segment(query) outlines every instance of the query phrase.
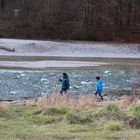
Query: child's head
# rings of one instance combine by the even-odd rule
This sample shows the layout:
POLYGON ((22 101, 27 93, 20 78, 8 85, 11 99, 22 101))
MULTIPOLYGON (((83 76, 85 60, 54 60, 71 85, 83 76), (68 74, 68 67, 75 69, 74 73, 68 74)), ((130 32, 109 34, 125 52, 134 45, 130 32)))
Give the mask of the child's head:
POLYGON ((96 76, 96 80, 100 80, 100 77, 98 76, 96 76))
POLYGON ((63 76, 64 78, 68 76, 67 75, 66 73, 63 73, 63 76))

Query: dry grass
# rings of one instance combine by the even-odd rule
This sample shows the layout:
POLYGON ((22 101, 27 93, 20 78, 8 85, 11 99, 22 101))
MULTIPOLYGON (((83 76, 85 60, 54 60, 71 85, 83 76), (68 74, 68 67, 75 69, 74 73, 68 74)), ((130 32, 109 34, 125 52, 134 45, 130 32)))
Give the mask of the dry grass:
POLYGON ((118 102, 118 105, 123 108, 127 108, 132 104, 138 102, 140 102, 138 98, 137 99, 136 95, 132 94, 133 95, 128 95, 130 96, 126 95, 122 96, 118 102))
MULTIPOLYGON (((67 95, 61 96, 59 92, 59 88, 56 88, 53 92, 51 96, 48 96, 47 92, 43 97, 39 97, 38 99, 34 100, 29 100, 25 101, 26 106, 35 106, 39 107, 54 106, 63 106, 75 108, 84 108, 84 109, 101 107, 107 103, 105 102, 97 102, 97 100, 94 96, 86 95, 82 95, 77 99, 72 99, 67 95)), ((140 102, 134 94, 130 95, 126 95, 122 96, 119 100, 117 99, 116 103, 117 103, 119 107, 123 108, 127 108, 132 104, 138 102, 140 102)))
POLYGON ((0 102, 0 111, 1 111, 5 110, 10 107, 10 104, 6 102, 0 102))
POLYGON ((72 99, 67 95, 61 96, 58 89, 55 89, 51 96, 48 96, 46 93, 43 97, 39 97, 36 101, 34 100, 29 100, 25 101, 26 106, 35 106, 39 107, 54 106, 63 106, 77 108, 82 108, 87 109, 85 108, 99 107, 103 105, 103 103, 95 101, 98 100, 94 97, 89 96, 91 95, 82 95, 78 98, 80 99, 72 99))
POLYGON ((139 104, 140 104, 140 99, 138 99, 136 103, 139 104))
POLYGON ((7 110, 6 109, 6 107, 0 105, 0 112, 3 111, 7 110))
POLYGON ((32 106, 36 106, 36 100, 32 99, 30 100, 25 100, 25 105, 28 107, 32 106))
POLYGON ((79 97, 80 98, 74 101, 73 102, 72 106, 78 108, 90 108, 94 107, 94 108, 103 106, 103 102, 97 102, 97 99, 96 98, 89 95, 83 95, 79 97))

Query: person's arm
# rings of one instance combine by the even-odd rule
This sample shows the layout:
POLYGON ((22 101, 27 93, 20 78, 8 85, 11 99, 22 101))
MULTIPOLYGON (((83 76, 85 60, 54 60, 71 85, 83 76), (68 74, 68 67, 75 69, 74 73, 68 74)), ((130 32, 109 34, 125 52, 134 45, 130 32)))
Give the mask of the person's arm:
POLYGON ((96 82, 96 93, 98 90, 98 82, 96 82))

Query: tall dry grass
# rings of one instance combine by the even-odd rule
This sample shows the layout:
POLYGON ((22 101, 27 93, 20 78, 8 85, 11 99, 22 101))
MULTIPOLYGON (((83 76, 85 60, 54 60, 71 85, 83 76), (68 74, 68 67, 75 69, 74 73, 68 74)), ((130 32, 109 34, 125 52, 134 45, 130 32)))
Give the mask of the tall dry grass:
MULTIPOLYGON (((106 102, 97 102, 97 101, 96 97, 89 95, 80 95, 78 99, 71 99, 68 94, 63 96, 60 95, 60 92, 59 87, 56 87, 50 97, 47 93, 42 97, 37 98, 39 99, 33 100, 29 100, 25 101, 26 106, 35 106, 39 107, 54 106, 63 106, 75 108, 82 108, 86 109, 89 108, 93 108, 100 107, 106 104, 106 102)), ((130 106, 130 105, 139 101, 137 97, 133 94, 131 95, 126 95, 122 96, 119 100, 117 98, 115 102, 116 104, 122 108, 126 108, 130 106)), ((107 102, 109 102, 108 100, 107 102)))
POLYGON ((54 106, 63 106, 77 108, 84 108, 84 109, 86 108, 99 107, 103 105, 103 103, 99 102, 96 101, 98 100, 94 97, 89 95, 80 95, 78 99, 71 99, 68 94, 66 94, 62 96, 60 95, 59 90, 57 87, 53 92, 51 96, 48 96, 47 92, 43 97, 39 97, 36 101, 34 100, 29 100, 25 102, 26 106, 35 106, 39 107, 54 106))
POLYGON ((117 100, 117 104, 122 108, 128 108, 131 104, 140 103, 140 101, 138 97, 134 94, 130 94, 132 95, 125 95, 120 98, 118 102, 117 100))
POLYGON ((6 102, 0 102, 0 111, 3 111, 10 107, 10 104, 6 102))
POLYGON ((51 106, 63 106, 77 108, 89 108, 102 106, 102 103, 96 102, 96 99, 93 97, 88 96, 84 96, 84 95, 79 97, 79 99, 72 99, 67 95, 62 96, 58 94, 54 94, 49 97, 42 97, 38 98, 38 100, 36 102, 36 106, 40 107, 51 106))

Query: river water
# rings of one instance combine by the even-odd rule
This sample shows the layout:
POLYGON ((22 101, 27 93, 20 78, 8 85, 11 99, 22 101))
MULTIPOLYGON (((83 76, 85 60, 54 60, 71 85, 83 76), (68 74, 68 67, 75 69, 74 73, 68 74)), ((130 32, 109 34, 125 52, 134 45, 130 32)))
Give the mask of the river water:
POLYGON ((65 41, 45 41, 29 40, 7 39, 0 39, 0 99, 11 99, 28 98, 32 98, 41 96, 46 93, 51 94, 56 87, 60 87, 58 80, 61 76, 63 72, 67 72, 69 76, 71 85, 69 93, 71 97, 77 98, 80 94, 93 94, 95 91, 95 78, 98 74, 103 81, 103 93, 114 95, 121 93, 134 92, 140 93, 140 44, 132 43, 113 43, 97 42, 65 41), (7 51, 1 48, 7 48, 16 51, 7 51))
POLYGON ((62 72, 67 72, 69 76, 70 80, 70 85, 71 85, 69 93, 71 97, 75 97, 76 98, 81 94, 93 94, 95 91, 95 81, 96 83, 95 76, 100 75, 103 81, 103 92, 108 94, 112 94, 127 91, 134 91, 132 90, 139 91, 140 89, 140 68, 117 67, 109 66, 107 67, 98 67, 73 69, 61 69, 55 70, 53 69, 41 71, 18 70, 0 70, 0 99, 7 99, 32 98, 41 96, 46 93, 51 94, 54 89, 61 85, 58 81, 59 78, 61 78, 62 72))

